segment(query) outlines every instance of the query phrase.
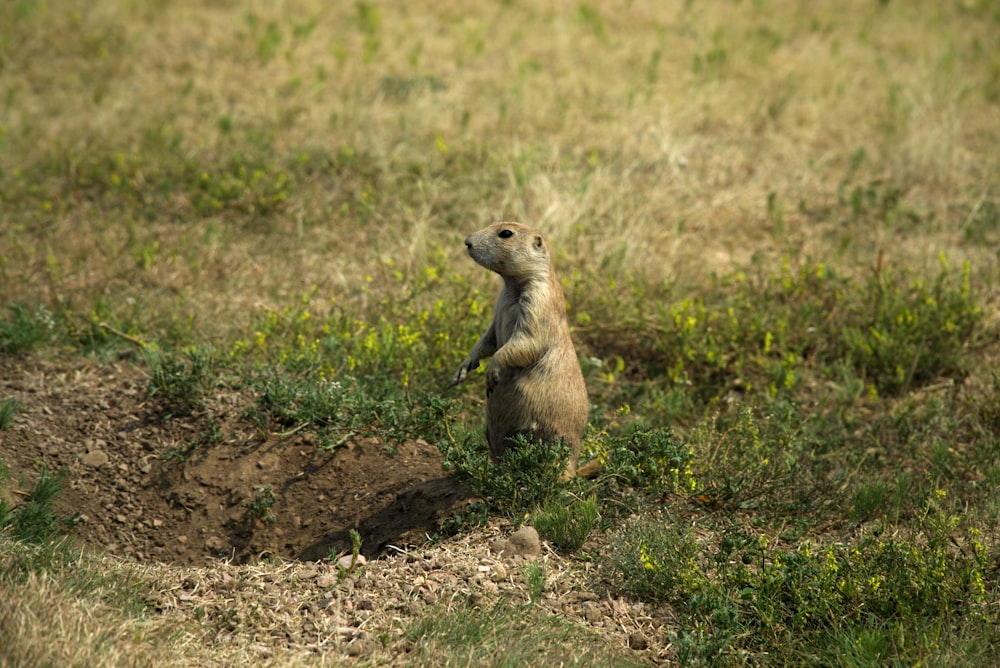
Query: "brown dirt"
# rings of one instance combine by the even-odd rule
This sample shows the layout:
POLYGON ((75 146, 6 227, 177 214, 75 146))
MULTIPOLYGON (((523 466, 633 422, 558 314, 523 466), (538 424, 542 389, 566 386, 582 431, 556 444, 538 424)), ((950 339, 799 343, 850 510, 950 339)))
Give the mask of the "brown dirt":
POLYGON ((218 441, 211 441, 212 423, 204 416, 164 419, 161 404, 148 394, 148 372, 127 362, 101 364, 78 358, 51 361, 0 354, 0 397, 13 396, 20 403, 12 429, 0 431, 0 455, 24 490, 36 480, 38 467, 65 472, 65 491, 57 507, 64 516, 80 513, 76 535, 89 545, 113 555, 197 566, 217 557, 244 563, 263 557, 316 560, 350 547, 348 531, 356 527, 362 538, 362 551, 371 557, 390 545, 418 544, 439 529, 438 521, 467 503, 471 494, 442 472, 440 452, 422 439, 391 445, 373 438, 355 437, 328 453, 317 447, 314 434, 300 432, 290 435, 262 434, 242 415, 253 399, 246 393, 228 392, 211 397, 207 410, 217 424, 218 441), (273 492, 272 522, 248 507, 265 486, 273 492))
MULTIPOLYGON (((269 665, 331 665, 363 658, 379 665, 410 665, 415 645, 405 640, 404 629, 422 616, 450 611, 463 600, 486 608, 499 600, 527 601, 529 588, 518 557, 496 556, 490 546, 513 529, 501 520, 431 545, 426 536, 437 531, 441 519, 468 508, 471 494, 442 473, 440 452, 422 439, 395 445, 357 436, 331 452, 320 451, 312 434, 260 434, 243 415, 253 397, 239 392, 216 393, 206 408, 216 421, 219 440, 206 439, 212 427, 207 417, 163 418, 162 405, 148 394, 148 372, 126 361, 102 364, 76 357, 53 360, 0 355, 0 397, 15 397, 20 404, 11 428, 0 432, 0 457, 12 471, 15 490, 6 490, 16 504, 36 480, 39 467, 65 472, 65 490, 56 508, 62 516, 79 515, 73 534, 112 564, 133 565, 158 583, 150 596, 162 614, 161 623, 187 629, 184 654, 224 666, 263 661, 269 665), (379 557, 343 580, 328 555, 348 551, 350 528, 360 532, 364 554, 379 557), (274 493, 273 522, 261 519, 246 505, 267 485, 274 493)), ((588 569, 542 545, 547 587, 540 605, 644 664, 670 663, 674 657, 666 630, 676 625, 670 607, 650 607, 595 591, 588 569)))

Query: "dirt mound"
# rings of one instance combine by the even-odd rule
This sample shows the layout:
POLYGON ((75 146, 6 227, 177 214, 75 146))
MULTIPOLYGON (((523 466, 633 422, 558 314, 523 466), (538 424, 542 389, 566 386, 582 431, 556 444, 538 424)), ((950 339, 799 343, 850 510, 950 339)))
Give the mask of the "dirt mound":
POLYGON ((311 560, 350 548, 348 531, 356 527, 362 538, 362 551, 372 557, 390 543, 398 546, 421 542, 438 528, 440 519, 468 504, 469 492, 442 473, 440 452, 422 439, 393 445, 355 436, 329 453, 318 448, 313 435, 301 432, 285 435, 261 433, 242 416, 253 400, 247 393, 221 393, 211 398, 206 415, 164 420, 161 407, 147 392, 148 374, 130 363, 98 364, 78 357, 54 362, 0 354, 0 397, 13 397, 20 403, 12 428, 0 432, 0 456, 24 489, 32 485, 40 466, 66 473, 65 491, 57 507, 63 515, 80 514, 76 534, 88 544, 116 555, 175 563, 200 564, 210 557, 245 562, 268 556, 311 560))

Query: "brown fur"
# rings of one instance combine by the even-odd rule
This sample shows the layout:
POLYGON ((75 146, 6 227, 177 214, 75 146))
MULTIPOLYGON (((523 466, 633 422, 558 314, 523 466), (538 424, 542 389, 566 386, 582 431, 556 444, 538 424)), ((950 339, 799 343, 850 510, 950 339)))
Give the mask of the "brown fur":
POLYGON ((554 272, 549 246, 538 231, 517 223, 506 222, 494 224, 468 236, 465 241, 470 256, 479 264, 498 273, 504 280, 490 326, 460 366, 451 385, 463 382, 469 371, 476 369, 482 358, 492 356, 487 369, 486 435, 492 458, 497 461, 510 446, 510 438, 522 433, 534 441, 563 439, 571 448, 571 456, 566 469, 568 476, 575 473, 580 451, 580 440, 587 423, 589 406, 585 384, 569 331, 564 295, 554 272))

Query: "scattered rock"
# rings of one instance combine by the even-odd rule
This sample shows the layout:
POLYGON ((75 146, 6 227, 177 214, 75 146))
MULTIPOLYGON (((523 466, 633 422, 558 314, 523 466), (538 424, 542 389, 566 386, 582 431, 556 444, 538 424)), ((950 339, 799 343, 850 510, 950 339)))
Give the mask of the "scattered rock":
POLYGON ((109 457, 107 453, 102 450, 93 450, 81 456, 81 461, 87 466, 94 468, 99 468, 108 463, 109 457))
POLYGON ((508 539, 498 538, 491 543, 491 549, 494 553, 507 557, 516 557, 531 558, 540 555, 541 551, 540 539, 537 532, 533 527, 526 526, 514 532, 508 539))
POLYGON ((493 582, 502 582, 507 579, 507 568, 501 563, 497 563, 490 568, 492 568, 490 578, 493 582))
POLYGON ((509 541, 509 546, 513 553, 525 557, 539 556, 541 552, 540 538, 536 530, 530 526, 526 526, 511 534, 509 541))
POLYGON ((348 569, 366 564, 367 562, 365 556, 359 554, 356 558, 352 555, 345 555, 337 559, 337 565, 343 569, 348 569))

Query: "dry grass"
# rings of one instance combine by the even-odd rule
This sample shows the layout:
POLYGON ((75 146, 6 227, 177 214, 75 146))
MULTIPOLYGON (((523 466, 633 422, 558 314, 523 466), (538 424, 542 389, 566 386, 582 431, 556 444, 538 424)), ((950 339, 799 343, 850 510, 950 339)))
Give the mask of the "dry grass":
MULTIPOLYGON (((590 591, 586 578, 570 562, 549 551, 538 561, 546 573, 546 595, 530 608, 528 588, 518 563, 492 555, 487 546, 501 529, 494 525, 419 551, 397 554, 371 563, 342 578, 331 563, 274 562, 243 566, 220 562, 205 568, 185 568, 160 564, 143 564, 112 558, 80 557, 67 564, 67 571, 33 574, 4 590, 6 604, 0 611, 0 665, 175 666, 202 665, 321 666, 352 665, 359 657, 372 665, 411 665, 431 661, 440 665, 469 665, 448 645, 444 629, 410 641, 406 633, 419 620, 435 620, 451 615, 467 620, 481 616, 484 627, 496 626, 496 632, 531 619, 562 617, 558 625, 551 624, 549 650, 560 653, 574 665, 611 665, 631 634, 641 633, 651 641, 651 653, 667 652, 662 619, 653 619, 642 607, 619 599, 604 601, 590 591), (603 639, 588 629, 585 610, 599 610, 603 639), (133 588, 135 601, 121 600, 133 588)), ((538 629, 524 631, 534 639, 528 642, 492 637, 468 651, 482 661, 500 661, 518 651, 536 652, 538 629)), ((9 558, 32 549, 7 543, 2 546, 9 558)))
POLYGON ((318 285, 324 294, 350 295, 381 260, 417 267, 436 245, 457 259, 463 234, 494 218, 520 219, 548 230, 570 266, 588 268, 613 259, 629 270, 696 287, 708 273, 791 252, 866 265, 882 251, 892 263, 917 263, 939 251, 989 261, 992 252, 963 244, 963 224, 977 201, 992 197, 1000 167, 1000 130, 997 125, 997 26, 988 3, 858 3, 802 7, 797 3, 629 3, 622 6, 485 2, 433 8, 371 4, 183 2, 133 6, 103 2, 8 5, 0 86, 8 91, 0 165, 8 176, 46 164, 50 191, 33 222, 13 221, 4 236, 3 271, 15 299, 63 297, 83 301, 110 289, 161 310, 186 311, 205 335, 246 325, 243 313, 318 285), (182 191, 152 211, 121 210, 99 197, 57 199, 88 161, 141 157, 148 162, 130 175, 139 181, 166 158, 148 143, 150 135, 163 135, 193 164, 212 165, 261 141, 279 162, 297 151, 364 155, 375 178, 360 184, 344 173, 299 174, 280 214, 255 223, 225 214, 196 216, 182 191), (851 185, 898 188, 906 215, 890 220, 854 220, 837 200, 837 184, 849 177, 851 185), (360 224, 358 208, 344 208, 344 198, 371 202, 360 224), (850 163, 860 148, 866 157, 852 173, 850 163), (781 212, 780 225, 767 205, 769 195, 781 212))

